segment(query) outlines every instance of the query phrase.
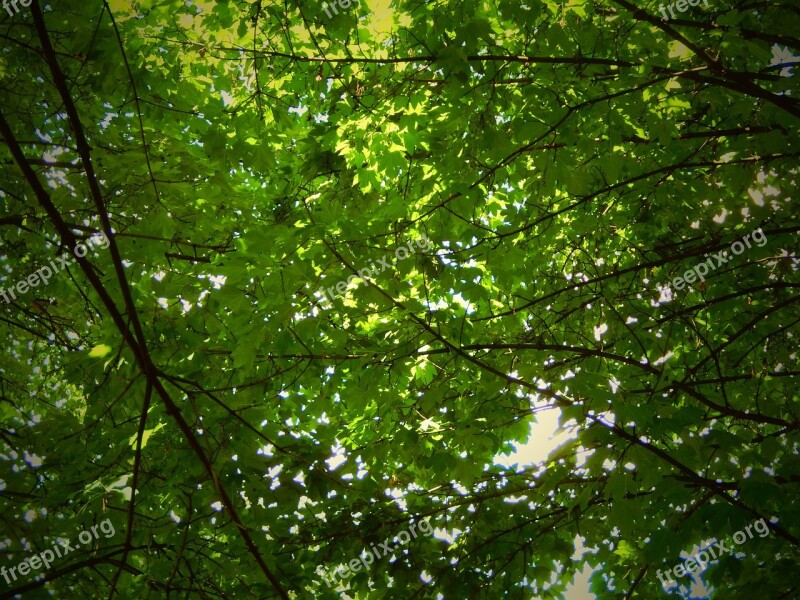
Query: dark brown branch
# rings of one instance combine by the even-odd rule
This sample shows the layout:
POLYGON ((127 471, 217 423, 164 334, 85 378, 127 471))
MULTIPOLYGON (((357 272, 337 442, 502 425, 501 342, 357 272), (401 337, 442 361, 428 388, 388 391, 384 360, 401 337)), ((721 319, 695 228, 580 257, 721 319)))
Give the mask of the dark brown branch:
MULTIPOLYGON (((220 482, 202 447, 188 424, 182 416, 177 406, 158 379, 155 368, 147 351, 145 339, 123 268, 120 254, 115 241, 91 160, 90 151, 75 105, 69 92, 66 80, 58 65, 47 31, 38 1, 34 0, 31 11, 35 25, 55 86, 63 101, 88 180, 89 187, 100 217, 104 232, 109 240, 109 247, 128 315, 135 332, 135 338, 118 309, 85 257, 77 257, 78 263, 101 298, 125 341, 134 353, 138 365, 165 404, 167 412, 174 420, 213 481, 221 501, 262 571, 281 597, 288 600, 287 594, 264 561, 250 535, 242 523, 234 504, 220 482)), ((4 116, 0 112, 0 132, 6 140, 18 165, 31 185, 40 203, 70 249, 75 249, 76 240, 29 165, 4 116)))
MULTIPOLYGON (((0 600, 17 596, 41 587, 46 583, 60 578, 71 573, 87 567, 93 567, 100 564, 105 564, 120 565, 119 561, 111 557, 123 553, 123 549, 119 549, 99 557, 95 557, 75 563, 61 569, 52 570, 48 573, 40 580, 31 582, 14 589, 9 590, 0 596, 0 600)), ((136 575, 142 575, 141 571, 130 566, 125 566, 124 569, 136 575)), ((134 551, 143 550, 147 548, 146 546, 135 547, 130 549, 134 551)))
POLYGON ((110 600, 113 596, 118 582, 124 567, 127 565, 127 558, 131 547, 131 543, 133 535, 135 504, 141 461, 141 453, 143 437, 146 425, 148 413, 151 401, 153 387, 148 383, 145 390, 145 395, 139 422, 134 460, 131 488, 131 497, 129 502, 126 537, 124 543, 124 553, 120 565, 113 578, 109 595, 110 600))
POLYGON ((147 168, 153 187, 156 201, 161 204, 160 197, 154 174, 153 173, 148 149, 144 132, 144 126, 139 98, 133 75, 128 61, 123 42, 116 23, 113 13, 106 0, 104 0, 104 6, 109 15, 111 22, 119 47, 120 51, 132 90, 135 107, 138 119, 140 135, 142 143, 142 148, 145 158, 147 168))
POLYGON ((211 263, 210 259, 206 257, 196 257, 182 254, 167 252, 164 257, 170 258, 197 263, 211 263))
POLYGON ((661 19, 650 14, 625 0, 612 0, 617 4, 632 12, 633 16, 649 23, 668 34, 671 38, 680 42, 700 58, 713 73, 731 79, 722 79, 703 76, 698 73, 684 73, 684 77, 705 83, 712 83, 741 93, 745 95, 764 99, 781 108, 788 113, 800 118, 800 106, 795 99, 767 91, 752 82, 753 74, 734 72, 727 68, 718 60, 710 56, 705 49, 694 43, 661 19))

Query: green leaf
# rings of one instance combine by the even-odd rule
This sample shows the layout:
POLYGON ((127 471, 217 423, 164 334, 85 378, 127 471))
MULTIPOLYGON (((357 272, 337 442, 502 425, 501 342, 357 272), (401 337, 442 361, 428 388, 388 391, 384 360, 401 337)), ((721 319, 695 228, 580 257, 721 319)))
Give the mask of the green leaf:
POLYGON ((88 356, 92 358, 101 358, 109 354, 112 350, 111 346, 104 344, 98 344, 91 349, 88 356))

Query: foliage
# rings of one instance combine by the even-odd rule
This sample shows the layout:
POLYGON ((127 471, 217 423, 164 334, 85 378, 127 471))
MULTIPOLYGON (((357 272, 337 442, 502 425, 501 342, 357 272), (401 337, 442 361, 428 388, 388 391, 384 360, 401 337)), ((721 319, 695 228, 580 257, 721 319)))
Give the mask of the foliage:
POLYGON ((667 596, 655 574, 703 539, 722 539, 761 516, 772 523, 770 536, 752 540, 703 574, 719 598, 796 597, 800 527, 797 323, 800 319, 796 210, 799 102, 793 68, 800 12, 796 3, 715 2, 662 23, 655 3, 533 0, 514 2, 363 0, 328 20, 322 3, 164 0, 34 3, 4 20, 0 56, 2 282, 7 289, 83 239, 105 231, 112 242, 0 309, 0 505, 6 567, 108 517, 118 533, 64 557, 37 581, 32 575, 0 589, 26 597, 337 598, 320 575, 428 516, 436 529, 347 580, 352 598, 558 598, 588 560, 597 598, 667 596), (542 462, 509 469, 494 463, 552 410, 574 436, 542 462), (666 283, 760 226, 768 238, 682 291, 664 291, 666 283), (326 301, 315 294, 424 236, 432 244, 326 301))

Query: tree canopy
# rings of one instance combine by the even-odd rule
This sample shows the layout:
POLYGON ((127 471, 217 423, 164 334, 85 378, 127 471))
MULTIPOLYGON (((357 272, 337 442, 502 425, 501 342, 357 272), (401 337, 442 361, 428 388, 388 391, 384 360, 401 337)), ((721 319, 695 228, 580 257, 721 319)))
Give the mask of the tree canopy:
POLYGON ((713 598, 798 598, 800 518, 798 339, 800 312, 797 211, 799 5, 794 0, 705 2, 663 18, 657 3, 608 0, 278 2, 236 0, 34 1, 0 10, 0 288, 0 362, 0 566, 9 568, 108 519, 116 533, 97 536, 43 569, 0 582, 1 598, 560 598, 586 567, 593 598, 654 598, 701 593, 713 598), (681 562, 681 553, 727 537, 762 518, 770 530, 667 589, 655 574, 681 562), (434 533, 420 534, 331 586, 325 577, 426 519, 434 533), (511 451, 548 445, 541 423, 557 417, 563 440, 539 461, 511 451))

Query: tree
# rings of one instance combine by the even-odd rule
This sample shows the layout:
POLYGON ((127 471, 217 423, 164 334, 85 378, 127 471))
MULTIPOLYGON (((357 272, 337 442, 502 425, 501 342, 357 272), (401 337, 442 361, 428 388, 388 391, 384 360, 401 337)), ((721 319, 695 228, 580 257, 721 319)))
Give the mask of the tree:
POLYGON ((92 538, 47 567, 0 582, 5 597, 337 598, 331 576, 338 566, 351 597, 560 597, 586 561, 593 567, 592 590, 598 598, 668 596, 656 573, 680 563, 680 552, 763 520, 770 528, 701 573, 714 598, 791 597, 797 595, 800 479, 797 325, 800 320, 796 211, 799 101, 794 68, 800 10, 793 3, 697 5, 666 21, 655 6, 627 2, 396 2, 324 3, 67 1, 44 6, 35 0, 30 6, 8 5, 0 47, 3 292, 13 292, 0 307, 2 565, 8 568, 108 519, 116 533, 92 538), (553 410, 572 437, 540 463, 503 467, 494 460, 537 433, 536 422, 553 410), (439 532, 404 541, 402 533, 426 520, 439 532), (372 565, 351 562, 384 542, 372 565))

